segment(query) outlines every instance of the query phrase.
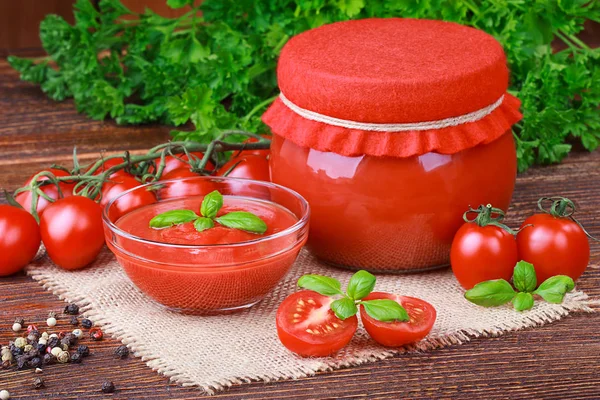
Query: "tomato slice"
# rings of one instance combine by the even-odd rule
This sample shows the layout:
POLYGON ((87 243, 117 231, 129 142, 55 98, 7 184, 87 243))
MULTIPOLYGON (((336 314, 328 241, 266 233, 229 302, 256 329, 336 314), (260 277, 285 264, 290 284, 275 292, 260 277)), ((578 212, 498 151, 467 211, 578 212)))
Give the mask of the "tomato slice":
POLYGON ((361 320, 365 328, 371 337, 379 344, 390 347, 396 347, 416 342, 426 337, 433 327, 436 317, 436 309, 430 304, 421 299, 381 292, 373 292, 362 300, 386 299, 390 299, 399 303, 407 310, 410 320, 407 322, 385 322, 379 321, 369 316, 364 309, 364 306, 360 305, 360 312, 361 320))
POLYGON ((358 322, 357 317, 353 316, 344 320, 340 320, 329 307, 334 299, 324 296, 313 291, 306 290, 297 292, 287 297, 279 306, 276 317, 277 332, 281 343, 289 350, 301 356, 308 357, 321 357, 330 355, 338 351, 350 342, 357 328, 358 322))

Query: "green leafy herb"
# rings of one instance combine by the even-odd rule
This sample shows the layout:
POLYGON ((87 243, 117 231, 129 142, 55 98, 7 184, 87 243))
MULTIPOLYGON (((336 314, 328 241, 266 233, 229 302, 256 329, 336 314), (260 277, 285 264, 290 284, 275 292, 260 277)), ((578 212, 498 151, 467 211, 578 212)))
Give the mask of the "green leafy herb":
POLYGON ((574 289, 575 285, 573 279, 567 276, 561 275, 554 276, 546 280, 536 288, 537 280, 534 266, 527 262, 521 261, 516 264, 513 274, 513 282, 517 291, 514 290, 510 283, 502 279, 486 281, 480 283, 476 285, 471 289, 465 292, 465 298, 473 303, 487 307, 499 306, 512 301, 514 308, 519 311, 529 310, 534 306, 534 295, 538 295, 548 302, 553 303, 561 303, 566 293, 574 289))
POLYGON ((339 319, 344 320, 354 315, 358 312, 357 307, 354 301, 347 297, 335 300, 331 304, 331 308, 339 319))
POLYGON ((368 315, 375 319, 386 322, 403 321, 409 321, 409 317, 407 312, 398 302, 388 299, 374 299, 376 300, 361 301, 360 303, 365 309, 368 315))
POLYGON ((204 217, 198 217, 194 222, 194 226, 197 231, 200 232, 211 228, 214 227, 214 223, 212 219, 204 217))
POLYGON ((348 285, 347 292, 346 292, 349 297, 354 300, 359 300, 365 297, 373 291, 376 281, 376 277, 366 271, 362 270, 354 274, 351 278, 348 285))
POLYGON ((224 215, 215 219, 218 223, 227 227, 255 233, 263 234, 267 229, 266 223, 257 216, 251 213, 242 211, 235 211, 224 215))
POLYGON ((298 287, 314 291, 325 296, 332 296, 340 294, 344 295, 341 289, 341 283, 337 280, 333 278, 325 276, 313 274, 309 274, 307 275, 303 275, 298 281, 298 287))
POLYGON ((218 212, 223 205, 223 196, 219 192, 215 190, 205 196, 201 204, 201 215, 205 217, 210 219, 215 218, 218 212))
POLYGON ((409 321, 408 312, 398 302, 388 299, 361 300, 373 291, 376 281, 376 277, 364 270, 360 270, 351 277, 348 287, 345 293, 342 291, 341 284, 338 280, 325 276, 313 274, 303 275, 298 281, 298 286, 305 289, 312 290, 326 296, 342 296, 332 302, 330 307, 337 317, 343 320, 353 316, 358 312, 358 304, 363 305, 368 315, 375 319, 386 322, 401 321, 409 321))
POLYGON ((492 280, 479 283, 465 293, 465 298, 475 304, 487 307, 493 307, 505 304, 511 301, 515 297, 516 293, 510 283, 503 279, 496 280, 492 280))
POLYGON ((525 261, 519 261, 516 265, 514 269, 513 278, 513 283, 516 289, 522 292, 533 292, 537 286, 537 280, 535 270, 533 265, 525 261))
POLYGON ((570 277, 562 275, 558 275, 549 278, 542 283, 534 292, 548 302, 553 303, 562 303, 565 294, 574 289, 574 281, 570 277))
POLYGON ((514 308, 518 311, 523 311, 528 310, 532 308, 534 304, 534 299, 532 294, 528 292, 518 292, 512 300, 514 308))
POLYGON ((197 219, 198 215, 194 211, 190 210, 180 209, 182 210, 171 210, 157 215, 150 220, 149 225, 150 227, 159 229, 160 228, 164 228, 193 221, 197 219))
POLYGON ((577 37, 587 20, 600 20, 600 2, 541 0, 533 2, 497 0, 465 1, 397 1, 372 0, 270 1, 205 0, 197 7, 192 0, 167 0, 171 8, 192 7, 181 17, 165 18, 148 9, 139 14, 130 10, 117 0, 100 0, 96 9, 90 0, 77 0, 75 4, 75 24, 71 25, 57 15, 48 15, 40 25, 40 38, 49 57, 34 60, 14 57, 8 59, 24 80, 36 84, 51 98, 59 101, 72 97, 78 110, 95 119, 114 118, 119 125, 159 122, 180 126, 192 123, 191 131, 176 130, 172 132, 176 139, 208 142, 224 130, 237 129, 257 132, 266 130, 259 116, 277 93, 275 70, 278 53, 290 37, 306 30, 337 21, 370 17, 402 17, 442 19, 476 27, 489 33, 499 40, 505 50, 511 72, 510 92, 521 99, 524 118, 513 130, 517 146, 518 166, 521 171, 535 163, 546 164, 558 162, 569 153, 573 138, 591 151, 600 145, 600 48, 592 49, 577 37), (562 41, 561 50, 553 51, 553 44, 562 41))

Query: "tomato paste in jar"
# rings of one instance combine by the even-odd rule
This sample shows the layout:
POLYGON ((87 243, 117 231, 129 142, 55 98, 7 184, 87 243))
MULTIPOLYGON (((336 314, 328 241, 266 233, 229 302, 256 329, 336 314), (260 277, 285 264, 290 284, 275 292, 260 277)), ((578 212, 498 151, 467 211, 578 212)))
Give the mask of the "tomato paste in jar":
POLYGON ((516 172, 516 153, 510 126, 521 118, 519 100, 507 93, 508 73, 504 52, 497 40, 482 31, 448 22, 394 18, 348 21, 324 26, 293 37, 281 52, 278 69, 278 78, 281 94, 262 118, 273 132, 271 163, 272 180, 297 191, 309 202, 312 212, 308 246, 320 259, 333 264, 354 269, 399 272, 428 269, 448 264, 451 241, 462 222, 462 214, 471 206, 490 203, 499 208, 508 209, 514 187, 516 172))

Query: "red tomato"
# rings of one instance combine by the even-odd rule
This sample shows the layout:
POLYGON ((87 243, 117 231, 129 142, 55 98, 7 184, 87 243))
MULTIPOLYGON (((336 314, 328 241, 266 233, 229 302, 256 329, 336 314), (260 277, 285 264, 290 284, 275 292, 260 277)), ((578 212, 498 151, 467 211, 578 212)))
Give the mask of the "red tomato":
MULTIPOLYGON (((111 158, 113 159, 108 159, 103 163, 101 167, 96 170, 93 174, 94 175, 99 175, 112 167, 123 163, 125 159, 121 158, 111 158)), ((128 173, 123 169, 120 170, 110 175, 111 179, 112 177, 121 176, 132 176, 132 175, 128 173)))
MULTIPOLYGON (((136 190, 115 202, 111 209, 110 217, 113 222, 123 215, 133 210, 148 204, 152 204, 156 202, 156 198, 153 192, 145 190, 136 190)), ((129 176, 119 176, 104 184, 102 191, 102 198, 100 203, 103 208, 113 199, 126 191, 137 187, 142 184, 134 178, 129 176)))
POLYGON ((36 254, 39 248, 41 239, 39 227, 34 217, 27 212, 19 208, 7 205, 0 205, 0 276, 7 276, 19 271, 29 263, 36 254))
POLYGON ((567 218, 555 217, 549 214, 535 214, 524 221, 520 231, 517 236, 517 245, 520 258, 534 265, 538 284, 555 275, 568 275, 575 281, 581 276, 589 263, 590 253, 589 241, 584 231, 578 224, 567 218))
POLYGON ((358 321, 356 315, 341 321, 330 308, 331 302, 335 300, 312 291, 304 290, 295 293, 287 297, 279 306, 276 316, 276 322, 278 335, 281 342, 286 348, 295 353, 307 357, 321 357, 333 354, 349 343, 357 328, 358 321))
POLYGON ((73 196, 61 199, 48 206, 40 218, 40 228, 42 240, 46 248, 48 255, 55 264, 67 270, 73 270, 83 268, 94 260, 102 249, 104 242, 104 233, 101 215, 101 207, 90 198, 79 196, 73 196))
MULTIPOLYGON (((28 212, 31 210, 31 204, 32 196, 30 191, 26 191, 18 194, 15 198, 18 203, 28 212)), ((51 198, 55 200, 60 198, 57 186, 54 184, 49 184, 39 187, 43 192, 51 198)), ((62 182, 58 184, 62 193, 62 197, 68 197, 72 195, 72 192, 75 185, 72 183, 64 183, 62 182)), ((39 197, 37 207, 37 213, 41 214, 46 207, 50 204, 46 199, 39 197)), ((57 177, 69 176, 69 173, 59 169, 50 168, 44 171, 50 172, 57 177)), ((24 186, 29 185, 37 173, 30 177, 24 186)), ((39 182, 48 180, 48 178, 44 176, 38 180, 39 182)))
POLYGON ((231 170, 231 172, 227 174, 228 177, 243 178, 270 182, 269 163, 266 158, 255 155, 239 155, 241 156, 234 157, 222 167, 221 167, 217 173, 218 176, 225 176, 226 173, 231 170))
MULTIPOLYGON (((176 156, 165 156, 165 166, 162 173, 161 179, 165 180, 164 175, 176 169, 184 168, 189 170, 190 166, 188 162, 189 158, 186 154, 179 154, 176 156)), ((198 159, 201 159, 205 154, 201 152, 189 152, 198 159)), ((214 164, 209 161, 206 166, 206 169, 210 170, 214 170, 214 164)), ((160 161, 160 157, 155 159, 155 163, 158 168, 160 161)))
POLYGON ((452 243, 450 257, 452 270, 458 281, 465 289, 470 289, 476 284, 486 280, 499 279, 511 280, 515 265, 518 261, 517 244, 515 238, 505 230, 494 225, 480 226, 475 223, 465 223, 457 232, 452 243))
MULTIPOLYGON (((163 199, 197 195, 205 195, 216 189, 216 185, 208 178, 204 179, 197 179, 166 184, 165 186, 159 190, 159 196, 163 199)), ((191 171, 187 168, 180 168, 172 171, 167 174, 162 176, 161 181, 174 179, 199 177, 200 175, 191 171)))
POLYGON ((388 299, 393 300, 404 306, 409 316, 409 322, 385 322, 377 320, 369 316, 364 310, 364 306, 360 305, 360 312, 361 320, 365 328, 371 337, 379 344, 390 347, 396 347, 419 341, 428 335, 432 328, 436 319, 436 310, 432 305, 420 299, 381 292, 373 292, 362 300, 388 299))
MULTIPOLYGON (((258 150, 243 150, 238 153, 234 154, 234 156, 247 155, 255 155, 260 156, 266 158, 268 158, 270 154, 270 149, 262 149, 258 150)), ((254 138, 250 138, 246 140, 242 143, 254 143, 258 142, 258 139, 254 138)), ((270 139, 272 137, 269 135, 260 135, 266 138, 270 139)))

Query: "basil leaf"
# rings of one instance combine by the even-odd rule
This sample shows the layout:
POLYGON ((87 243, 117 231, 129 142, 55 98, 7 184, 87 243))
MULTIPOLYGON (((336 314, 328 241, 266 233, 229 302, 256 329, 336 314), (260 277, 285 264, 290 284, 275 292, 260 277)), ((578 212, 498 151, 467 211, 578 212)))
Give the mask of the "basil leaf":
POLYGON ((358 311, 357 307, 355 303, 352 299, 346 297, 333 301, 331 304, 331 308, 339 319, 344 320, 355 315, 358 311))
POLYGON ((197 231, 200 232, 211 228, 214 227, 214 223, 212 219, 204 217, 198 217, 194 222, 194 226, 197 231))
POLYGON ((521 311, 528 310, 532 308, 534 304, 534 299, 532 294, 528 292, 519 292, 512 300, 513 306, 517 311, 521 311))
POLYGON ((377 320, 385 322, 401 321, 402 322, 409 321, 409 317, 405 308, 396 301, 389 299, 376 299, 374 300, 361 301, 360 304, 363 305, 365 310, 369 316, 377 320))
POLYGON ((235 211, 216 218, 217 222, 227 227, 260 234, 264 233, 267 229, 266 223, 257 216, 251 213, 242 211, 235 211))
POLYGON ((193 221, 199 217, 195 212, 191 210, 182 209, 180 210, 172 210, 159 214, 152 218, 149 222, 149 226, 152 228, 164 228, 184 223, 193 221))
POLYGON ((542 283, 533 293, 538 295, 548 302, 557 304, 562 302, 566 293, 572 290, 575 286, 572 278, 564 275, 558 275, 549 278, 542 283))
POLYGON ((205 196, 202 202, 200 211, 202 216, 209 218, 215 218, 218 212, 223 205, 223 196, 219 192, 215 190, 205 196))
POLYGON ((313 274, 309 274, 307 275, 303 275, 298 281, 298 287, 314 291, 323 295, 327 296, 331 296, 339 294, 343 294, 341 287, 341 283, 337 280, 333 278, 325 276, 313 274))
POLYGON ((347 292, 349 297, 355 300, 359 300, 367 296, 374 288, 376 281, 376 277, 364 270, 360 270, 353 275, 350 280, 348 285, 347 292))
POLYGON ((537 286, 537 279, 535 271, 533 264, 529 263, 525 261, 519 261, 516 265, 514 269, 513 278, 513 283, 515 288, 521 292, 533 292, 537 286))
POLYGON ((503 279, 499 279, 497 280, 492 280, 479 283, 465 293, 465 298, 469 301, 475 304, 486 307, 500 306, 510 301, 515 297, 516 293, 510 284, 510 283, 503 279))

